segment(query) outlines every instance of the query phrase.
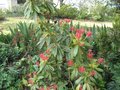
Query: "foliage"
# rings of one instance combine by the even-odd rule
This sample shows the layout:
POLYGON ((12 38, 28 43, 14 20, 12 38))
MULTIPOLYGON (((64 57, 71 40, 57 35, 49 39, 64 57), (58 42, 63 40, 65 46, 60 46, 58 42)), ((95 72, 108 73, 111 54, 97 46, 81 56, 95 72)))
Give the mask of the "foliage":
POLYGON ((19 22, 21 23, 18 23, 16 28, 12 29, 13 28, 10 28, 12 40, 12 45, 14 46, 18 46, 19 48, 23 48, 21 49, 25 52, 33 55, 34 52, 37 52, 38 48, 36 44, 37 44, 39 37, 39 33, 40 31, 38 27, 37 29, 33 23, 26 24, 28 23, 23 22, 25 23, 19 22))
POLYGON ((116 66, 115 64, 113 68, 111 68, 111 73, 113 74, 112 81, 108 83, 108 85, 107 90, 119 90, 120 88, 120 76, 119 78, 120 70, 120 64, 119 66, 120 63, 117 63, 116 66))
POLYGON ((95 20, 100 21, 101 20, 102 21, 106 20, 111 19, 114 15, 114 9, 106 5, 106 7, 104 4, 98 3, 93 7, 92 6, 90 13, 92 14, 92 18, 95 20), (113 13, 111 13, 112 11, 113 13))
POLYGON ((75 19, 77 17, 78 13, 78 12, 77 8, 73 7, 70 5, 63 5, 60 7, 61 8, 56 11, 54 16, 58 18, 66 18, 75 19))
POLYGON ((40 55, 36 55, 33 57, 24 60, 27 62, 24 66, 24 69, 25 71, 22 76, 22 81, 24 86, 27 86, 24 88, 29 88, 33 90, 39 89, 42 90, 39 88, 49 88, 53 89, 54 88, 58 88, 58 90, 64 90, 68 89, 72 90, 74 89, 78 90, 79 88, 88 89, 92 90, 96 88, 101 88, 98 86, 96 86, 97 82, 101 81, 103 80, 101 74, 102 70, 103 71, 100 67, 103 62, 103 58, 97 59, 93 57, 93 53, 91 49, 92 47, 89 40, 92 33, 91 32, 79 27, 79 25, 78 25, 75 27, 71 24, 69 19, 64 19, 66 20, 62 21, 62 24, 54 25, 49 25, 45 28, 41 28, 41 30, 42 30, 40 39, 37 44, 38 44, 40 51, 40 55))
POLYGON ((5 13, 1 8, 0 10, 0 20, 4 20, 5 18, 5 13))
POLYGON ((24 16, 24 9, 22 4, 18 5, 14 6, 13 5, 12 10, 5 10, 6 16, 9 17, 19 17, 24 16))
MULTIPOLYGON (((0 78, 0 89, 11 90, 51 90, 49 89, 58 90, 103 90, 110 85, 110 87, 115 86, 119 86, 119 65, 115 64, 119 62, 119 34, 119 20, 115 18, 114 29, 108 28, 104 26, 100 28, 95 26, 92 28, 82 27, 78 24, 73 26, 73 22, 69 19, 58 20, 58 23, 53 24, 51 23, 47 23, 46 16, 50 14, 54 11, 54 7, 52 2, 48 0, 41 1, 39 0, 28 0, 25 5, 26 6, 25 13, 28 16, 36 15, 38 20, 42 20, 36 24, 31 23, 19 22, 15 28, 10 28, 11 33, 10 40, 6 38, 1 42, 10 43, 7 45, 2 43, 0 47, 0 73, 1 77, 0 78), (44 18, 45 22, 44 20, 40 18, 44 18), (107 76, 108 74, 109 82, 107 76)), ((64 5, 60 10, 67 15, 68 14, 72 19, 72 14, 76 16, 78 12, 77 9, 70 6, 64 5), (69 12, 63 12, 65 8, 69 12)), ((2 38, 7 37, 2 34, 1 35, 2 38)), ((65 16, 61 13, 65 19, 65 16)))
POLYGON ((84 6, 82 7, 80 7, 79 13, 77 17, 77 19, 90 19, 90 14, 88 12, 88 8, 84 6))
POLYGON ((9 44, 12 40, 11 35, 9 34, 6 35, 4 34, 3 33, 1 30, 0 37, 0 42, 7 44, 9 44))
POLYGON ((93 36, 94 40, 94 51, 96 54, 96 56, 101 56, 105 58, 106 58, 106 64, 104 70, 105 75, 104 77, 106 81, 106 88, 107 86, 108 90, 112 90, 113 88, 116 90, 119 90, 120 89, 119 86, 119 82, 116 80, 120 77, 116 75, 119 74, 119 69, 118 71, 119 65, 116 63, 120 63, 120 59, 119 61, 120 55, 120 42, 119 37, 120 39, 120 33, 119 28, 120 30, 119 23, 120 25, 119 16, 116 16, 113 24, 113 29, 108 28, 104 26, 105 27, 99 28, 98 26, 97 29, 95 29, 96 27, 93 27, 94 37, 93 36), (96 31, 94 30, 98 30, 96 31), (115 88, 113 87, 117 87, 115 88), (117 72, 114 72, 115 71, 117 72))
POLYGON ((17 85, 18 76, 18 72, 17 68, 14 68, 17 66, 14 65, 16 60, 19 58, 20 54, 20 50, 17 48, 13 48, 9 45, 2 43, 0 43, 0 89, 3 90, 1 89, 10 90, 16 90, 16 89, 12 89, 13 86, 15 88, 15 85, 17 85))
POLYGON ((42 19, 46 16, 46 17, 50 17, 50 13, 51 15, 55 10, 54 5, 53 7, 53 2, 50 0, 27 0, 24 6, 25 8, 25 13, 24 13, 26 17, 31 17, 36 19, 37 16, 41 17, 39 18, 42 19))

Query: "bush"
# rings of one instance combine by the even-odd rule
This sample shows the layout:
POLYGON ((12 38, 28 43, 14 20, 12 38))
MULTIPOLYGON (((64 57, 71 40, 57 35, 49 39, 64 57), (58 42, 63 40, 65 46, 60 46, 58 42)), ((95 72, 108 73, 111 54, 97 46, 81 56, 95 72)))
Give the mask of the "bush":
POLYGON ((4 11, 6 12, 6 16, 9 17, 19 17, 24 16, 24 12, 23 5, 22 4, 12 7, 12 11, 8 10, 4 11))
POLYGON ((94 50, 97 56, 101 56, 105 58, 106 58, 106 66, 109 68, 104 68, 104 69, 105 76, 104 77, 106 81, 106 87, 109 89, 107 90, 112 90, 112 88, 116 89, 114 90, 118 90, 120 89, 119 85, 120 86, 119 82, 116 80, 119 79, 119 76, 116 75, 119 73, 119 65, 116 63, 120 63, 120 39, 119 41, 120 35, 120 19, 119 21, 120 16, 118 14, 115 18, 113 26, 113 29, 105 27, 95 29, 95 27, 93 28, 94 36, 93 34, 94 38, 93 36, 94 40, 94 50), (117 89, 114 88, 115 86, 117 89), (95 31, 96 30, 98 31, 95 31), (118 70, 115 70, 116 69, 118 70))
POLYGON ((90 14, 88 12, 88 8, 84 6, 85 7, 81 7, 77 16, 77 19, 90 19, 90 14))
POLYGON ((10 28, 11 33, 12 43, 11 41, 12 46, 18 46, 20 48, 26 53, 26 52, 32 55, 36 53, 38 50, 38 46, 36 45, 38 42, 40 35, 39 37, 40 31, 40 29, 35 27, 35 24, 31 23, 19 22, 16 27, 17 28, 10 28))
POLYGON ((19 80, 18 76, 19 78, 18 73, 18 69, 16 67, 15 62, 18 61, 20 54, 20 50, 17 48, 13 48, 9 45, 8 44, 0 43, 0 89, 3 90, 3 89, 8 90, 16 90, 15 87, 16 87, 18 82, 17 81, 19 80), (15 88, 12 88, 13 87, 15 88))
POLYGON ((1 32, 0 35, 0 42, 7 44, 10 44, 12 40, 11 35, 9 34, 6 35, 1 32))
POLYGON ((58 18, 66 18, 75 19, 77 17, 78 13, 78 12, 77 8, 75 8, 70 5, 61 5, 63 6, 59 9, 57 11, 55 14, 56 15, 52 15, 58 18))
MULTIPOLYGON (((107 90, 119 90, 120 89, 120 77, 119 76, 120 75, 120 63, 118 63, 111 68, 111 73, 114 75, 112 76, 112 81, 107 84, 107 90)), ((119 57, 120 58, 120 57, 119 57)), ((119 60, 120 60, 120 59, 119 60)))
POLYGON ((5 18, 5 13, 1 8, 0 10, 0 20, 4 20, 5 18))
MULTIPOLYGON (((28 88, 34 90, 43 88, 56 89, 60 90, 65 89, 65 90, 69 89, 69 90, 82 88, 87 89, 87 88, 91 89, 96 88, 103 88, 104 86, 103 82, 101 81, 103 80, 101 74, 103 70, 100 67, 104 61, 103 58, 98 59, 93 56, 92 46, 90 42, 90 38, 92 33, 86 29, 80 28, 79 25, 73 26, 69 19, 65 19, 62 23, 54 25, 50 25, 50 24, 45 27, 41 26, 41 31, 40 38, 37 44, 39 48, 38 50, 40 50, 39 54, 37 54, 29 58, 25 58, 26 63, 22 65, 22 64, 20 65, 24 66, 24 72, 21 78, 22 78, 22 86, 26 86, 23 88, 28 88), (101 82, 101 85, 96 84, 101 82)), ((28 36, 27 39, 29 39, 28 36)), ((29 43, 28 46, 30 45, 29 43)))
POLYGON ((99 21, 106 21, 104 20, 108 21, 112 21, 113 17, 114 17, 114 9, 109 6, 105 6, 105 5, 101 3, 97 3, 94 7, 91 8, 90 13, 92 16, 91 18, 94 20, 99 21), (111 13, 112 11, 113 13, 111 13))

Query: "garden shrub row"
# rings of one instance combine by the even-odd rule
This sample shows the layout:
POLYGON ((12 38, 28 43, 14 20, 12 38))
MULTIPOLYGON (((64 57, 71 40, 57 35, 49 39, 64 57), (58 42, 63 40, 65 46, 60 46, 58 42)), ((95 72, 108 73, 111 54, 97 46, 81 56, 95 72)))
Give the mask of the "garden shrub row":
POLYGON ((70 5, 62 5, 59 10, 58 8, 55 13, 54 12, 53 17, 60 18, 68 18, 82 20, 80 19, 87 20, 102 21, 111 21, 113 19, 114 15, 115 14, 110 12, 114 12, 115 9, 110 7, 105 7, 105 6, 100 4, 99 6, 99 4, 94 7, 90 9, 89 7, 89 10, 87 6, 80 7, 79 9, 70 5))

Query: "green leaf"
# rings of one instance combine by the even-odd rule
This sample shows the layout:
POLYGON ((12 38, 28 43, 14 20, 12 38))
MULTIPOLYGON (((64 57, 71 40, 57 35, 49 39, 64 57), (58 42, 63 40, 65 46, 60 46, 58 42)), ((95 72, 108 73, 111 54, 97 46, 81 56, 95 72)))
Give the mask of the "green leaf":
POLYGON ((86 90, 87 86, 86 82, 83 86, 83 90, 86 90))
POLYGON ((76 88, 76 90, 80 90, 80 83, 76 88))
POLYGON ((43 76, 38 76, 37 80, 35 81, 37 82, 45 77, 43 76))
POLYGON ((97 71, 102 72, 104 71, 100 68, 96 68, 97 71))
POLYGON ((78 72, 78 70, 76 68, 72 71, 71 76, 72 81, 76 76, 77 78, 78 72))
POLYGON ((51 52, 54 56, 55 58, 57 54, 57 46, 51 49, 53 50, 51 52))
POLYGON ((27 79, 26 81, 23 77, 22 81, 24 85, 27 85, 28 84, 27 79))
POLYGON ((40 73, 43 69, 46 63, 43 61, 41 61, 40 66, 40 67, 37 73, 40 73))
POLYGON ((90 87, 90 85, 89 84, 85 84, 87 85, 87 90, 91 90, 90 87))
POLYGON ((76 54, 77 55, 79 47, 77 44, 74 48, 73 54, 75 58, 76 54))
POLYGON ((75 84, 79 84, 83 78, 84 77, 79 77, 75 82, 75 84))
POLYGON ((95 83, 96 83, 95 79, 92 77, 90 77, 90 80, 95 83))

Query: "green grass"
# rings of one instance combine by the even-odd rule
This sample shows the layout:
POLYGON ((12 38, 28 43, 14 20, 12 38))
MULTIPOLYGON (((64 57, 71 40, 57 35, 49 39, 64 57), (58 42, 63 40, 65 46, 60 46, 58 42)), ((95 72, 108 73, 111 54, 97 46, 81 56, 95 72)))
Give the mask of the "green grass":
POLYGON ((32 20, 23 18, 24 17, 9 17, 11 18, 7 18, 3 21, 0 21, 0 33, 1 31, 5 34, 7 34, 11 31, 9 31, 9 27, 10 27, 14 28, 18 22, 34 22, 32 20))

